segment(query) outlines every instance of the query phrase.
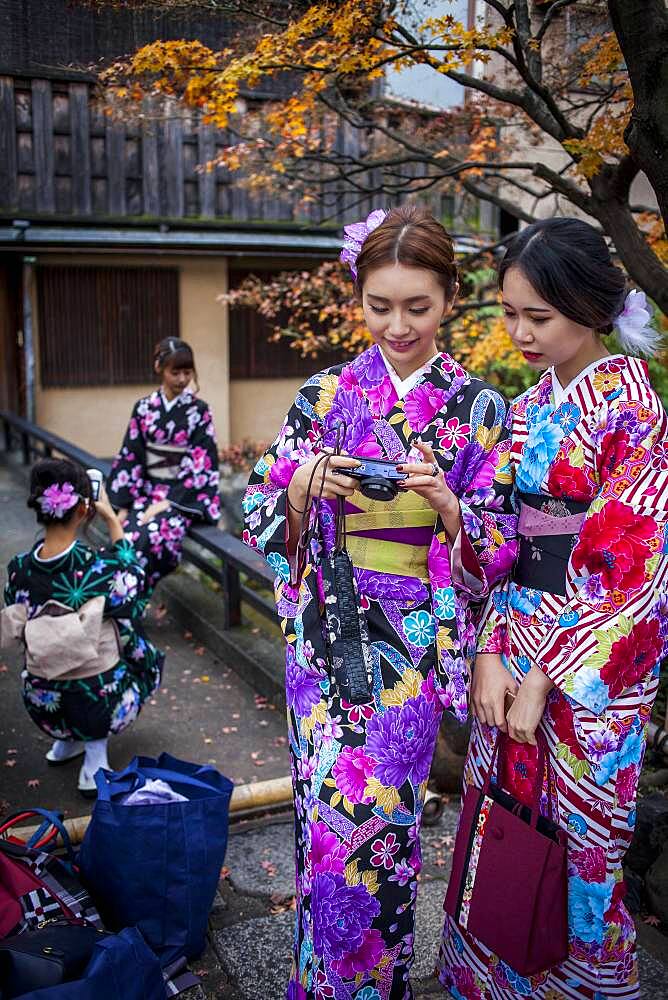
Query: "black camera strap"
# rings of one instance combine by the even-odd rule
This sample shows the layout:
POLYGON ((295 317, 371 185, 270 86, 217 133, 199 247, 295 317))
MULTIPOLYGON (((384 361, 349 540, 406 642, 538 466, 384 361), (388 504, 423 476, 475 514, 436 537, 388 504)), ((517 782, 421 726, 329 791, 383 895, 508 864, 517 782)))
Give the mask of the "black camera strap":
MULTIPOLYGON (((341 698, 352 704, 365 704, 372 700, 372 668, 367 621, 360 602, 351 559, 346 549, 346 527, 345 498, 337 495, 335 517, 335 541, 333 551, 320 561, 325 598, 324 613, 327 651, 333 681, 341 698)), ((345 438, 345 425, 342 421, 336 428, 336 438, 333 453, 324 453, 314 464, 309 481, 297 549, 297 564, 300 571, 305 563, 309 547, 318 529, 317 520, 311 523, 312 487, 317 471, 322 468, 321 484, 316 499, 321 501, 324 488, 324 480, 333 455, 342 455, 342 442, 345 438)))

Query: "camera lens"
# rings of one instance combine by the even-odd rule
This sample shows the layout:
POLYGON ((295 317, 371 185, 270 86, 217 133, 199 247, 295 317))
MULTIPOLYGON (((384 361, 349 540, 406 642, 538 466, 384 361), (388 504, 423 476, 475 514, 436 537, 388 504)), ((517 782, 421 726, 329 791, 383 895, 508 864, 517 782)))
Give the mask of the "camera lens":
POLYGON ((392 481, 381 477, 369 477, 361 480, 360 485, 360 492, 369 499, 387 502, 393 500, 397 495, 398 489, 392 481))

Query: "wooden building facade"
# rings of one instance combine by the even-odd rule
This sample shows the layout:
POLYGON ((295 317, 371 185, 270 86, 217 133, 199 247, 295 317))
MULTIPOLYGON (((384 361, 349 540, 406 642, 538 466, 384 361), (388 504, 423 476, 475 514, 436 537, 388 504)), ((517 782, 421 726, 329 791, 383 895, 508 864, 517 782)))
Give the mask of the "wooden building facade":
MULTIPOLYGON (((247 310, 228 312, 216 298, 250 271, 311 267, 339 252, 340 223, 362 216, 377 205, 353 205, 350 196, 341 193, 325 224, 319 202, 304 208, 289 194, 251 194, 229 170, 198 170, 230 142, 230 136, 203 124, 176 104, 167 111, 146 105, 141 122, 123 125, 107 118, 95 101, 95 78, 90 69, 156 39, 197 38, 215 50, 233 44, 238 27, 224 14, 174 7, 161 14, 140 7, 77 5, 65 0, 0 0, 0 406, 17 410, 91 451, 108 456, 117 448, 133 399, 150 388, 152 346, 165 335, 180 336, 192 343, 198 363, 202 394, 212 405, 221 442, 268 438, 278 424, 303 375, 315 361, 302 362, 285 342, 269 344, 263 320, 247 310)), ((270 91, 245 94, 247 102, 263 101, 289 91, 290 81, 278 80, 270 91)), ((338 142, 354 151, 358 134, 341 124, 338 142)))

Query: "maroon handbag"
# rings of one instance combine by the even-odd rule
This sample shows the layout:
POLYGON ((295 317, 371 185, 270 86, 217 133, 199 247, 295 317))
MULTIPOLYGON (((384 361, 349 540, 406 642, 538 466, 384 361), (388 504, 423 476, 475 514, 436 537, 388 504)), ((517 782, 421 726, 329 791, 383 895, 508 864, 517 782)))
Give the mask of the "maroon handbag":
POLYGON ((540 799, 546 763, 548 768, 548 790, 552 783, 545 735, 540 731, 536 734, 538 746, 537 778, 532 807, 526 806, 491 781, 502 735, 497 741, 482 791, 472 786, 467 789, 454 848, 452 871, 443 908, 456 922, 522 976, 532 976, 561 963, 568 955, 567 863, 567 834, 554 820, 551 799, 549 803, 549 818, 540 815, 540 799))

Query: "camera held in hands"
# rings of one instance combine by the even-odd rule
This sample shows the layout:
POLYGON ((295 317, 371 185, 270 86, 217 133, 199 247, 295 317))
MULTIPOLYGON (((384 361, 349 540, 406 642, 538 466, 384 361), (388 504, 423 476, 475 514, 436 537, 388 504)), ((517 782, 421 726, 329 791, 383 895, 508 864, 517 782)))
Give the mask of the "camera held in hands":
POLYGON ((398 484, 408 478, 407 474, 397 470, 396 463, 383 460, 374 460, 356 456, 350 456, 361 463, 354 468, 336 469, 337 473, 359 480, 360 484, 359 488, 361 493, 369 499, 381 501, 392 501, 398 495, 399 489, 398 484))

